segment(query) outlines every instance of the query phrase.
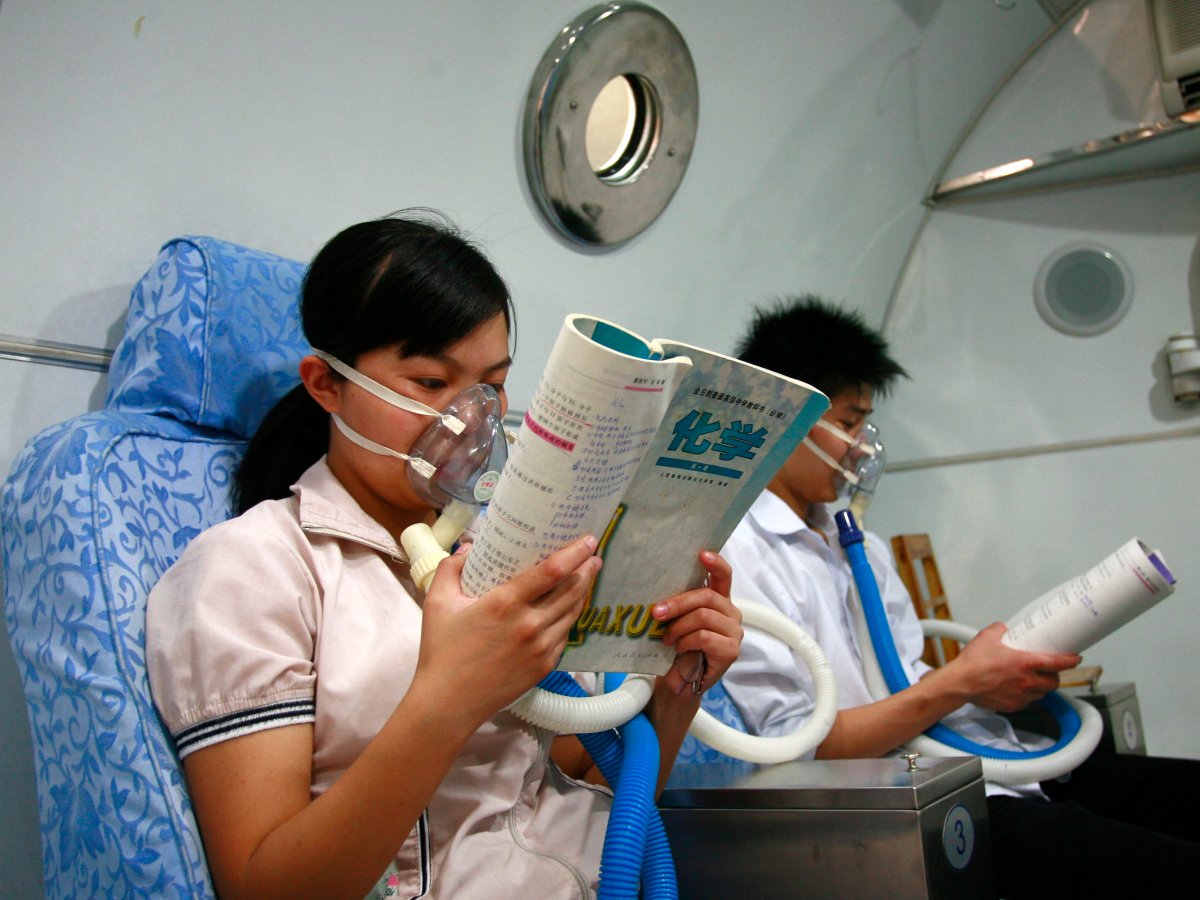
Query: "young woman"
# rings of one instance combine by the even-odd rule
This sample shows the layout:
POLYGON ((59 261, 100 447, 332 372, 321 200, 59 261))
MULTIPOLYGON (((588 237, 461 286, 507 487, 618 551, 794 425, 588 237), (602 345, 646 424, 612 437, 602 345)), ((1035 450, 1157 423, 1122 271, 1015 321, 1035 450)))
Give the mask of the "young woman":
MULTIPOLYGON (((459 391, 482 382, 502 393, 510 362, 511 309, 507 287, 484 256, 446 223, 428 215, 389 218, 351 226, 317 254, 305 279, 300 307, 306 338, 320 353, 301 360, 301 385, 278 404, 252 442, 238 477, 239 517, 200 534, 153 591, 148 605, 148 667, 157 704, 178 745, 216 888, 222 897, 497 896, 585 897, 595 886, 610 800, 576 739, 551 735, 517 720, 504 708, 553 669, 600 564, 594 537, 584 537, 477 600, 460 593, 461 553, 444 561, 424 595, 412 582, 398 536, 409 524, 432 521, 436 511, 411 485, 406 460, 363 445, 375 443, 403 455, 434 420, 409 401, 440 411, 459 391), (358 371, 352 381, 338 373, 342 365, 358 371), (402 397, 382 399, 379 384, 402 397)), ((704 552, 710 586, 666 599, 653 610, 679 655, 676 668, 659 680, 647 712, 660 736, 664 779, 700 699, 687 686, 695 659, 703 652, 711 685, 737 656, 741 618, 728 599, 730 570, 716 554, 704 552)))

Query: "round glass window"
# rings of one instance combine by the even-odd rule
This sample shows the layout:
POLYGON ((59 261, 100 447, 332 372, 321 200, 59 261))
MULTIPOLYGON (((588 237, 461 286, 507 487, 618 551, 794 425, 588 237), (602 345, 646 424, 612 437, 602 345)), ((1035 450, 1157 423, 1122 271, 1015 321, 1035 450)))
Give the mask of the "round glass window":
POLYGON ((589 113, 586 130, 586 144, 588 161, 593 171, 603 181, 610 184, 634 182, 652 154, 659 123, 658 110, 653 86, 637 75, 623 74, 610 80, 599 93, 589 113))
POLYGON ((536 68, 525 103, 523 141, 526 173, 531 193, 549 223, 572 242, 593 247, 616 247, 649 227, 666 208, 683 179, 695 142, 698 118, 698 87, 692 59, 681 34, 661 12, 640 2, 622 0, 590 8, 562 29, 536 68))

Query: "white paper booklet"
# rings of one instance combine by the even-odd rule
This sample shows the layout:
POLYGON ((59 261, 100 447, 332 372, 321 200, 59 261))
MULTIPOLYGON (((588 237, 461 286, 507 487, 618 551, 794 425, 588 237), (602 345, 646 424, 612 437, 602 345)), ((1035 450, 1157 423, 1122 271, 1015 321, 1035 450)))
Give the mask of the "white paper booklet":
POLYGON ((563 670, 666 673, 675 653, 661 644, 662 631, 649 614, 659 600, 703 584, 706 573, 697 560, 700 549, 719 550, 751 503, 829 405, 825 395, 810 386, 711 351, 663 340, 648 341, 607 321, 583 315, 568 315, 522 424, 465 567, 462 582, 467 593, 477 597, 587 532, 599 536, 604 565, 559 666, 563 670))
POLYGON ((1175 581, 1160 553, 1134 537, 1083 575, 1070 580, 1035 600, 1008 621, 1004 643, 1019 649, 1035 651, 1080 653, 1174 592, 1175 581))

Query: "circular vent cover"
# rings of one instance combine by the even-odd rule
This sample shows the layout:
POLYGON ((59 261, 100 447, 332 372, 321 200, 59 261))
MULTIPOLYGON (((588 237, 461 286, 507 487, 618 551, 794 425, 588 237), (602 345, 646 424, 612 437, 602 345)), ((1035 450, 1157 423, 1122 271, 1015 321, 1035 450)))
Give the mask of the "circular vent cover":
POLYGON ((1063 333, 1078 336, 1092 336, 1106 331, 1118 324, 1128 311, 1133 298, 1133 279, 1127 264, 1112 250, 1093 243, 1075 243, 1061 248, 1050 255, 1042 264, 1037 274, 1034 293, 1038 312, 1049 325, 1063 333))

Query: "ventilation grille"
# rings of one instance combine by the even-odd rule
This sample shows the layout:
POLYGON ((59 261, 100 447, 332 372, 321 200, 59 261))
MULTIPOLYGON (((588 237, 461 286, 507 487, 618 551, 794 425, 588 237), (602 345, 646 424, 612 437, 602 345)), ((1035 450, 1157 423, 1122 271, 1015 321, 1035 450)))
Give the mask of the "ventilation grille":
POLYGON ((1160 84, 1164 107, 1168 113, 1177 114, 1200 107, 1200 0, 1149 0, 1161 80, 1160 84))
POLYGON ((1186 77, 1182 77, 1178 80, 1184 111, 1200 108, 1200 72, 1186 77))
POLYGON ((1180 54, 1188 49, 1200 46, 1200 6, 1192 0, 1171 0, 1163 5, 1167 9, 1166 23, 1167 27, 1168 51, 1173 54, 1180 54))

